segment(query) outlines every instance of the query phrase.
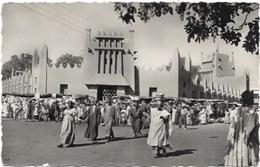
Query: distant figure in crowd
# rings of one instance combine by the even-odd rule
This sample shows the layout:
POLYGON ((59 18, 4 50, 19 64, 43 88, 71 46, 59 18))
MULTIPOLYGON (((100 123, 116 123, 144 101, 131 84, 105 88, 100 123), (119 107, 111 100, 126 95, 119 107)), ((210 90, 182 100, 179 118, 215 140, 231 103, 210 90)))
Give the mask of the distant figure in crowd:
POLYGON ((126 106, 124 105, 122 105, 121 115, 122 121, 121 123, 124 127, 127 123, 127 115, 126 106))
POLYGON ((40 119, 43 119, 45 122, 50 121, 50 114, 51 116, 50 111, 50 107, 47 101, 48 100, 44 100, 43 102, 42 100, 41 106, 41 110, 40 119))
POLYGON ((188 109, 187 110, 186 121, 187 125, 191 126, 192 124, 193 126, 193 112, 192 114, 193 110, 194 109, 190 108, 188 109))
POLYGON ((88 106, 88 110, 89 111, 85 112, 89 114, 89 120, 88 118, 86 133, 85 131, 84 137, 90 139, 88 140, 95 141, 97 139, 98 133, 98 128, 101 120, 101 116, 100 107, 98 106, 97 105, 95 100, 93 100, 93 104, 89 107, 88 106))
POLYGON ((76 102, 77 114, 77 118, 76 118, 79 123, 84 122, 89 119, 89 114, 87 110, 90 105, 90 103, 89 99, 87 100, 85 100, 81 97, 76 97, 76 102))
POLYGON ((27 98, 24 106, 24 116, 25 120, 28 120, 29 116, 29 113, 31 108, 30 104, 30 100, 28 99, 27 98))
POLYGON ((141 133, 142 115, 142 110, 138 107, 138 103, 137 100, 133 100, 133 103, 129 111, 129 116, 131 116, 131 120, 132 120, 131 124, 133 131, 135 137, 139 137, 137 136, 142 135, 141 133))
POLYGON ((58 147, 67 147, 72 146, 75 138, 75 127, 74 116, 76 113, 75 107, 74 109, 73 106, 73 102, 69 100, 69 101, 66 102, 66 109, 64 111, 64 115, 65 115, 62 122, 62 126, 60 136, 60 145, 59 143, 58 147))
POLYGON ((200 112, 199 111, 199 116, 200 124, 203 125, 207 124, 207 115, 206 110, 204 106, 202 106, 202 108, 200 112))
POLYGON ((176 120, 177 116, 176 117, 177 113, 177 109, 176 105, 173 105, 172 111, 171 118, 173 124, 176 124, 176 120))
POLYGON ((56 99, 53 99, 50 107, 50 111, 51 115, 50 118, 53 122, 54 121, 58 122, 59 120, 60 113, 60 109, 58 103, 56 99))
POLYGON ((7 100, 4 100, 3 107, 2 105, 3 108, 2 113, 2 117, 6 118, 7 116, 8 118, 8 106, 9 104, 7 100))
POLYGON ((151 104, 151 121, 148 135, 147 144, 152 148, 155 159, 161 156, 167 156, 166 150, 166 146, 171 148, 171 143, 169 142, 169 138, 171 134, 172 130, 172 128, 170 118, 170 113, 166 110, 163 107, 163 96, 161 95, 156 97, 153 101, 155 102, 151 104))
POLYGON ((183 104, 181 109, 180 112, 179 129, 180 128, 181 128, 183 124, 184 126, 184 128, 187 129, 187 124, 186 119, 188 111, 187 106, 186 104, 183 104))
POLYGON ((230 117, 231 109, 228 109, 230 110, 225 112, 224 123, 226 124, 230 124, 230 117))
POLYGON ((112 105, 112 99, 111 97, 107 97, 106 102, 106 104, 104 108, 104 122, 106 133, 107 142, 110 142, 108 141, 114 140, 114 133, 112 128, 113 126, 113 124, 116 120, 116 109, 114 105, 112 105))
POLYGON ((33 119, 38 121, 39 119, 39 114, 41 109, 39 108, 41 108, 40 105, 40 101, 37 101, 34 106, 33 117, 33 119))
POLYGON ((210 121, 211 123, 210 118, 213 113, 212 108, 210 103, 207 103, 206 108, 206 115, 208 124, 210 121))

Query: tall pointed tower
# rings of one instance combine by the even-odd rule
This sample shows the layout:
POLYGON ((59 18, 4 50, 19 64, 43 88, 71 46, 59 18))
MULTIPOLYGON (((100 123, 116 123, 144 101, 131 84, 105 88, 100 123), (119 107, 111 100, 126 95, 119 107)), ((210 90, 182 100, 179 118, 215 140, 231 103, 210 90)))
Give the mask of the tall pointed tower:
POLYGON ((39 81, 41 82, 38 82, 38 93, 43 93, 41 94, 47 93, 47 65, 48 51, 47 46, 45 43, 41 51, 41 54, 39 64, 39 81))

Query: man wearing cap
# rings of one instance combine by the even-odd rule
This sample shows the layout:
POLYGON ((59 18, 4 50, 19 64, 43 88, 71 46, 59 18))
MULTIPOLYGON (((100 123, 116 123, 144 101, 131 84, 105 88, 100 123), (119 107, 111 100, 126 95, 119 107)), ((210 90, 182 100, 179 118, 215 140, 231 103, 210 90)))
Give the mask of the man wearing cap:
POLYGON ((165 147, 170 147, 171 149, 171 143, 169 142, 169 138, 171 134, 172 131, 170 119, 170 113, 166 110, 163 107, 163 95, 158 95, 160 96, 156 96, 151 105, 151 121, 148 135, 147 144, 152 148, 155 159, 161 156, 165 156, 167 155, 165 147))
POLYGON ((104 108, 104 122, 106 133, 107 142, 108 142, 114 139, 114 135, 112 127, 114 122, 115 122, 116 117, 115 113, 116 115, 116 109, 114 105, 112 105, 112 99, 111 97, 107 97, 106 102, 106 104, 104 108))

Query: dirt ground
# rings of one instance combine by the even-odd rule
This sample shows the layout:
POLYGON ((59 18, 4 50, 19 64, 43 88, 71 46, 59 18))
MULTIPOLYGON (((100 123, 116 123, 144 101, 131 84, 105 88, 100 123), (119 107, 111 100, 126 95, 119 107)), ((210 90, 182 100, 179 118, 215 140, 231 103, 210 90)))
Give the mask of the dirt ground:
MULTIPOLYGON (((87 125, 76 125, 76 135, 75 146, 70 148, 58 148, 59 140, 59 136, 61 124, 53 122, 28 122, 8 120, 2 120, 2 130, 3 134, 2 139, 3 143, 2 152, 2 159, 4 164, 13 166, 22 165, 42 165, 47 163, 54 166, 75 165, 104 166, 114 165, 119 166, 126 165, 155 166, 178 166, 180 165, 187 166, 191 165, 196 166, 212 166, 223 165, 225 152, 226 139, 228 131, 228 125, 222 124, 213 124, 201 126, 194 126, 189 130, 179 129, 175 126, 171 141, 174 145, 173 150, 167 150, 169 156, 161 158, 154 158, 146 143, 146 137, 134 138, 130 127, 114 127, 114 132, 117 140, 106 144, 104 137, 104 127, 100 127, 99 138, 96 142, 87 141, 83 136, 87 125)), ((145 129, 144 134, 149 133, 145 129)))

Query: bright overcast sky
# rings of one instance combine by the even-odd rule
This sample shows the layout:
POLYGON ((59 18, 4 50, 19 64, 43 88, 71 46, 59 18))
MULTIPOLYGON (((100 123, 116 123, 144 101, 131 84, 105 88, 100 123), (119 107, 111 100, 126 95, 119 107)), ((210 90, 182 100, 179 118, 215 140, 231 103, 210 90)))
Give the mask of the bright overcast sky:
MULTIPOLYGON (((174 51, 178 48, 182 56, 186 56, 190 55, 192 60, 193 64, 199 64, 201 59, 201 51, 205 54, 214 52, 219 44, 219 52, 231 55, 231 52, 234 52, 237 75, 241 75, 245 70, 249 70, 251 75, 251 83, 252 87, 260 87, 257 85, 258 73, 258 56, 246 52, 242 47, 238 47, 227 45, 221 39, 214 42, 210 40, 199 44, 194 42, 188 43, 185 32, 183 28, 183 24, 177 15, 160 17, 152 20, 148 23, 144 23, 137 19, 137 22, 132 25, 127 25, 120 20, 114 11, 112 3, 84 3, 62 4, 58 3, 54 4, 35 4, 5 4, 2 9, 3 19, 3 28, 2 62, 9 60, 11 56, 15 54, 28 53, 33 54, 35 48, 41 49, 45 42, 49 50, 49 57, 54 60, 65 53, 70 53, 74 55, 82 55, 86 36, 85 29, 89 27, 94 31, 99 30, 107 30, 127 32, 130 28, 135 30, 135 48, 138 52, 137 56, 139 65, 147 67, 157 67, 168 62, 174 51)), ((254 17, 258 15, 256 11, 254 17)))

